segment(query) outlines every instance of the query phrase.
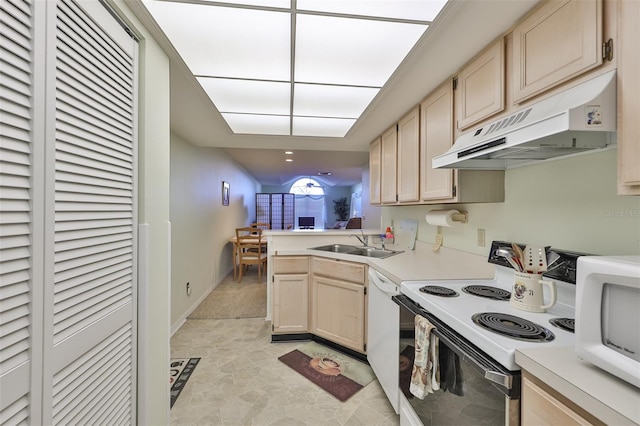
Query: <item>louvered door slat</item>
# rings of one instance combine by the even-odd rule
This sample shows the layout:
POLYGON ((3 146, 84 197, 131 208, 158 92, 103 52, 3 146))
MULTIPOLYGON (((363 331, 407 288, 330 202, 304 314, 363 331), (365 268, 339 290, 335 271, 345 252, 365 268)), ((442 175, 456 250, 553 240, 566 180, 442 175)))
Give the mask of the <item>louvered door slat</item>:
MULTIPOLYGON (((130 364, 126 362, 131 356, 129 340, 132 338, 130 326, 125 326, 106 338, 103 342, 61 370, 54 378, 53 420, 59 424, 93 424, 82 419, 87 413, 100 412, 111 407, 115 404, 124 402, 130 414, 130 396, 127 391, 129 384, 126 379, 131 373, 130 364), (119 372, 114 376, 113 371, 119 372)), ((123 423, 112 424, 131 424, 132 420, 129 414, 123 423)))
POLYGON ((0 313, 0 424, 26 424, 30 422, 30 406, 29 377, 31 373, 31 295, 32 275, 31 180, 33 113, 32 109, 33 101, 31 94, 32 70, 32 6, 30 1, 12 0, 0 0, 0 93, 0 212, 0 313))

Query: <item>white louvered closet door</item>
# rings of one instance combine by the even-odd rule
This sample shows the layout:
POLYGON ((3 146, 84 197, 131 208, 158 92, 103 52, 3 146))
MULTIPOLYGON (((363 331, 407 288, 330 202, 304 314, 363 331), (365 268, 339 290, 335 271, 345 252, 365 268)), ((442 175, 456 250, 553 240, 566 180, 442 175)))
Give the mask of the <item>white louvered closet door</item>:
POLYGON ((32 355, 34 351, 32 321, 34 272, 33 267, 33 224, 31 211, 33 203, 32 176, 32 159, 34 134, 33 111, 34 100, 32 93, 33 69, 32 54, 33 49, 32 6, 30 1, 16 1, 0 0, 0 261, 0 424, 31 424, 32 372, 34 366, 32 355))
POLYGON ((137 44, 98 0, 30 2, 23 0, 0 0, 2 15, 2 84, 2 129, 0 187, 1 218, 0 307, 0 424, 135 424, 136 328, 136 188, 136 78, 137 44), (21 29, 7 28, 6 21, 21 29), (22 33, 35 35, 32 42, 22 33))

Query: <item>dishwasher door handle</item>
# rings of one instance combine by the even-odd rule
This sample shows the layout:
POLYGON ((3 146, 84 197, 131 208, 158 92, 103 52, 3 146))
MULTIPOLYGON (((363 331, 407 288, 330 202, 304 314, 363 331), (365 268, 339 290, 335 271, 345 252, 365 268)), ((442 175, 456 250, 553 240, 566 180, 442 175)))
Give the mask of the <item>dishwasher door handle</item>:
POLYGON ((369 273, 370 282, 371 282, 380 290, 386 294, 391 296, 400 294, 399 286, 397 285, 389 279, 378 272, 370 268, 369 273))

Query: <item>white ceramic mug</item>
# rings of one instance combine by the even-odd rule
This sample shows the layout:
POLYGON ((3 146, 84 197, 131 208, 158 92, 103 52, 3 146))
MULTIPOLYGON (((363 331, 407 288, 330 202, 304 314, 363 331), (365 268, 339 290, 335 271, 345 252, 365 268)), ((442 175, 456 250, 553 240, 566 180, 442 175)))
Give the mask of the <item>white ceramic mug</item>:
POLYGON ((531 312, 544 312, 556 303, 556 286, 554 281, 543 280, 541 274, 532 274, 520 272, 514 272, 514 284, 510 300, 511 307, 531 312), (544 305, 543 285, 546 285, 550 291, 550 300, 548 304, 544 305))

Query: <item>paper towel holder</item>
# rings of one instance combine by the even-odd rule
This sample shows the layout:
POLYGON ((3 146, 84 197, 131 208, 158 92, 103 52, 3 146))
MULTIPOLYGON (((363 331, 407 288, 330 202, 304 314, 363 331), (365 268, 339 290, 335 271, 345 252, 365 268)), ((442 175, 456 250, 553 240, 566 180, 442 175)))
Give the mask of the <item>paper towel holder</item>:
POLYGON ((427 215, 426 219, 428 223, 429 221, 428 219, 429 213, 444 212, 454 212, 451 216, 451 220, 454 222, 461 223, 468 223, 468 212, 464 211, 450 210, 430 210, 427 215))
MULTIPOLYGON (((451 221, 455 223, 468 223, 468 212, 461 212, 457 210, 433 210, 428 213, 435 212, 441 212, 447 214, 451 221)), ((443 243, 443 239, 442 226, 437 224, 437 229, 435 238, 435 242, 433 246, 433 251, 438 252, 443 243)), ((426 219, 428 223, 435 225, 435 223, 432 223, 429 219, 429 213, 425 219, 426 219)), ((449 224, 444 226, 450 226, 449 224)))

